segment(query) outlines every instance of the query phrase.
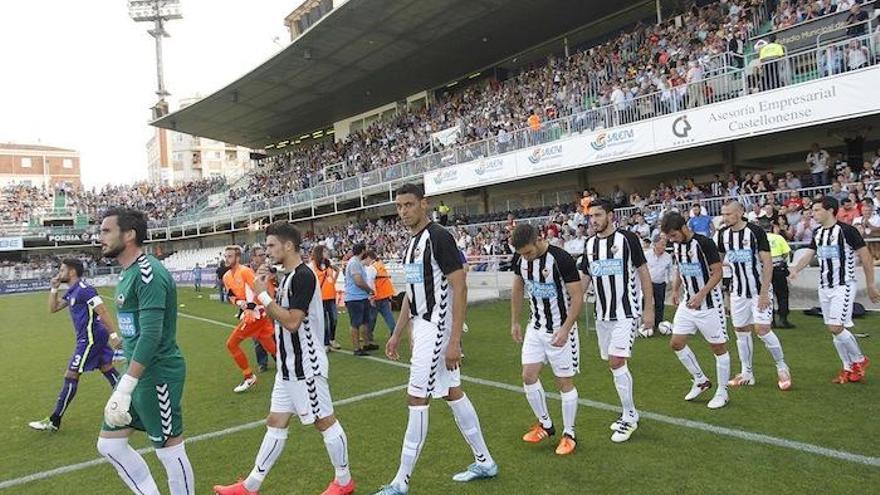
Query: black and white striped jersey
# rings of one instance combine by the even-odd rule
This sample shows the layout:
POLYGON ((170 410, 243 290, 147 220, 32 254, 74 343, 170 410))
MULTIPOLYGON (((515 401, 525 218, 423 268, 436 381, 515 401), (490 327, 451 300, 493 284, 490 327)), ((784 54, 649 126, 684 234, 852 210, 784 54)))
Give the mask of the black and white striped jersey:
POLYGON ((423 230, 412 236, 404 255, 404 266, 406 278, 406 289, 411 315, 438 325, 451 325, 453 301, 452 290, 447 279, 448 275, 462 268, 459 250, 451 233, 437 223, 430 222, 423 230))
POLYGON ((845 285, 855 282, 856 252, 861 248, 866 246, 864 239, 854 226, 838 222, 829 228, 821 227, 815 230, 812 241, 809 247, 817 253, 820 268, 819 281, 819 288, 831 288, 845 285))
POLYGON ((732 293, 743 298, 753 298, 758 297, 763 283, 771 284, 770 280, 762 281, 762 265, 759 252, 770 252, 769 242, 765 231, 757 225, 747 222, 743 229, 736 231, 730 227, 726 227, 719 231, 716 241, 720 256, 725 257, 731 268, 732 274, 732 293))
POLYGON ((324 346, 324 324, 323 305, 320 288, 315 274, 305 263, 301 263, 291 272, 285 275, 276 293, 276 303, 287 310, 296 309, 306 313, 299 328, 293 332, 286 330, 279 322, 275 321, 276 362, 280 376, 285 381, 302 380, 316 376, 328 377, 328 361, 324 346))
POLYGON ((641 306, 642 300, 640 279, 637 270, 647 262, 640 241, 635 233, 617 229, 613 234, 604 238, 594 235, 587 240, 581 265, 582 271, 591 277, 596 297, 595 307, 597 321, 617 321, 641 317, 641 306))
POLYGON ((537 331, 553 333, 561 327, 568 317, 568 309, 571 303, 571 297, 564 285, 573 282, 579 282, 580 278, 574 258, 564 250, 558 247, 550 245, 545 253, 530 262, 518 254, 514 255, 512 264, 514 275, 523 279, 525 291, 529 298, 531 312, 529 327, 537 331))
MULTIPOLYGON (((685 301, 696 295, 709 281, 711 275, 710 266, 716 263, 720 263, 720 255, 714 242, 710 239, 699 234, 693 234, 689 241, 682 243, 673 243, 673 259, 685 290, 686 297, 685 301)), ((723 308, 723 300, 719 283, 717 284, 704 299, 700 310, 723 308)))

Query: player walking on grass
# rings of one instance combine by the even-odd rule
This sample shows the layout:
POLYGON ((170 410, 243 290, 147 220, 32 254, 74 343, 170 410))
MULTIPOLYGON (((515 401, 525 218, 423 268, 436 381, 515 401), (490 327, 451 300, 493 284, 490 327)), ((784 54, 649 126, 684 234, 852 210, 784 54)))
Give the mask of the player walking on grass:
POLYGON ((855 337, 850 330, 854 325, 852 319, 852 310, 856 292, 856 257, 860 260, 865 275, 867 295, 874 304, 880 302, 880 293, 875 283, 873 258, 861 234, 850 225, 837 221, 838 201, 834 198, 827 196, 812 205, 813 217, 821 225, 814 233, 806 255, 792 268, 790 277, 793 281, 818 253, 819 267, 818 295, 825 325, 832 334, 834 345, 844 366, 832 383, 840 384, 862 381, 870 360, 863 353, 855 337))
POLYGON ((474 455, 475 461, 465 471, 452 476, 455 481, 466 482, 497 476, 498 467, 487 449, 476 411, 461 387, 460 374, 462 327, 465 319, 467 300, 467 287, 457 247, 451 234, 441 226, 428 220, 428 206, 422 186, 405 183, 396 192, 396 207, 403 224, 413 233, 404 255, 404 265, 406 277, 406 293, 395 329, 386 345, 386 357, 395 360, 399 359, 398 349, 402 335, 411 321, 412 354, 408 391, 409 418, 405 434, 398 472, 390 484, 382 487, 375 495, 400 495, 408 492, 412 473, 427 436, 429 399, 433 397, 443 397, 451 407, 456 423, 474 455))
POLYGON ((256 302, 256 293, 253 288, 254 282, 254 273, 252 269, 241 264, 241 249, 237 246, 229 246, 225 249, 224 258, 226 263, 229 268, 222 278, 224 286, 227 290, 229 302, 239 308, 239 323, 232 331, 226 343, 227 349, 236 364, 243 373, 243 381, 232 390, 237 393, 246 391, 256 384, 257 377, 250 366, 248 359, 240 347, 242 341, 255 337, 266 351, 274 355, 276 346, 273 337, 273 324, 270 318, 266 316, 265 308, 256 302))
POLYGON ((733 275, 731 287, 730 304, 731 319, 736 332, 741 370, 728 384, 731 388, 755 384, 752 366, 753 360, 753 349, 752 330, 759 336, 776 364, 779 390, 789 390, 792 384, 791 375, 785 360, 780 340, 771 329, 773 318, 773 300, 772 283, 773 265, 767 235, 762 228, 745 220, 743 207, 738 201, 731 201, 723 206, 721 212, 727 226, 720 230, 717 236, 717 245, 720 256, 725 257, 730 266, 733 275))
POLYGON ((711 409, 717 409, 725 406, 729 399, 727 387, 730 376, 730 356, 727 349, 726 317, 719 283, 722 277, 721 259, 715 243, 709 238, 692 232, 683 216, 675 211, 665 215, 661 222, 661 230, 673 244, 673 257, 678 275, 673 278, 672 303, 677 307, 673 323, 673 335, 669 344, 693 378, 693 385, 684 400, 691 401, 713 385, 701 369, 694 353, 687 345, 689 337, 699 331, 709 343, 715 355, 718 385, 716 393, 707 406, 711 409), (682 284, 687 297, 682 299, 682 284))
POLYGON ((596 328, 601 358, 608 362, 623 410, 622 415, 610 427, 613 432, 611 439, 614 443, 626 442, 638 427, 639 414, 634 405, 633 390, 633 379, 628 364, 640 319, 644 328, 653 328, 654 308, 653 287, 641 243, 635 233, 615 228, 613 208, 609 201, 602 199, 590 203, 589 211, 590 227, 595 234, 586 241, 581 269, 588 276, 584 283, 594 285, 595 295, 596 328))
POLYGON ((303 425, 313 424, 323 436, 325 446, 335 470, 335 478, 322 495, 345 495, 354 492, 355 483, 350 474, 346 434, 335 416, 328 382, 329 364, 324 345, 324 311, 321 292, 316 275, 303 261, 300 253, 301 233, 288 222, 275 222, 266 229, 266 249, 272 262, 283 264, 284 277, 274 298, 267 292, 273 277, 267 265, 260 266, 254 286, 258 299, 275 322, 276 356, 277 370, 271 399, 270 412, 266 420, 267 430, 257 455, 253 469, 246 479, 229 486, 213 486, 214 493, 220 495, 247 495, 256 494, 268 473, 283 451, 288 435, 288 427, 292 416, 297 415, 303 425))
POLYGON ((76 259, 64 259, 61 265, 58 274, 52 278, 49 299, 49 312, 55 313, 69 307, 76 336, 76 346, 65 373, 63 384, 58 396, 55 408, 50 416, 42 420, 29 423, 30 428, 43 431, 57 431, 60 427, 62 418, 76 394, 80 376, 85 372, 99 369, 110 384, 111 388, 115 387, 120 376, 113 365, 114 351, 110 344, 119 347, 119 338, 106 307, 94 287, 82 279, 84 268, 82 262, 76 259), (61 300, 58 299, 58 288, 61 283, 66 283, 69 287, 61 300))
POLYGON ((132 492, 141 495, 156 495, 160 493, 145 461, 129 444, 128 439, 135 429, 145 431, 166 471, 171 495, 190 495, 195 493, 194 474, 184 446, 183 432, 182 399, 187 366, 176 342, 177 299, 176 286, 170 274, 159 261, 143 252, 142 245, 147 236, 147 220, 142 212, 124 208, 111 208, 104 215, 101 225, 102 255, 116 259, 123 269, 116 288, 117 320, 129 366, 120 379, 104 410, 104 420, 96 448, 109 462, 132 492))
POLYGON ((545 362, 551 365, 562 400, 563 434, 555 453, 561 455, 572 454, 576 447, 575 421, 578 405, 578 393, 572 377, 579 372, 579 340, 577 322, 583 302, 583 288, 574 258, 564 250, 538 239, 536 228, 529 224, 520 224, 514 230, 511 241, 516 252, 512 262, 514 274, 511 302, 511 334, 515 342, 522 344, 521 359, 525 396, 539 422, 522 437, 525 442, 537 443, 556 433, 548 410, 543 387, 538 376, 545 362), (527 290, 530 303, 530 318, 524 339, 520 321, 520 316, 523 298, 527 290))

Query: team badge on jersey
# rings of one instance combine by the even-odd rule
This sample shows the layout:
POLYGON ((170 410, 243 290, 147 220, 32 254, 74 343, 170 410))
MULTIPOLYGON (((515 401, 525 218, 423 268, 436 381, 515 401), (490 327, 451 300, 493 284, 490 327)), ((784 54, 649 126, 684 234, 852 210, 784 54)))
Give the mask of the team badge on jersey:
POLYGON ((116 299, 116 302, 118 306, 122 306, 123 305, 125 301, 125 298, 124 294, 119 294, 116 299))

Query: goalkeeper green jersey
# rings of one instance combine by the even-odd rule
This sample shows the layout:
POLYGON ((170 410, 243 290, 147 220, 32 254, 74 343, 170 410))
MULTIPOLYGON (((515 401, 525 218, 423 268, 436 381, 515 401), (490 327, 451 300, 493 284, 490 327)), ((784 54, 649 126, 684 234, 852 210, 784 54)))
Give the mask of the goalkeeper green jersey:
POLYGON ((119 332, 124 340, 124 354, 130 363, 133 359, 146 367, 140 381, 151 383, 167 383, 182 382, 185 377, 185 362, 176 341, 177 300, 176 293, 176 284, 167 269, 154 257, 143 254, 121 273, 115 294, 119 332))

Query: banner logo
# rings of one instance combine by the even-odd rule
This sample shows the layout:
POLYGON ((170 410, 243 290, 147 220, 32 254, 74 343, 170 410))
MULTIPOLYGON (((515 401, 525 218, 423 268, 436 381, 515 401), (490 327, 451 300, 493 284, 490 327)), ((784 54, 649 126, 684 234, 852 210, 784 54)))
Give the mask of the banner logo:
POLYGON ((679 117, 673 122, 672 129, 674 135, 679 138, 687 138, 692 127, 688 121, 686 115, 681 115, 683 116, 679 117))

